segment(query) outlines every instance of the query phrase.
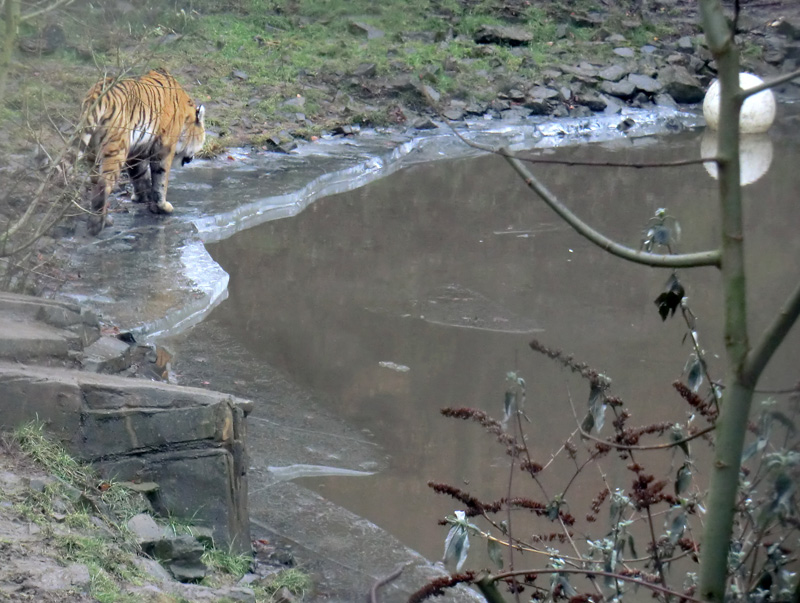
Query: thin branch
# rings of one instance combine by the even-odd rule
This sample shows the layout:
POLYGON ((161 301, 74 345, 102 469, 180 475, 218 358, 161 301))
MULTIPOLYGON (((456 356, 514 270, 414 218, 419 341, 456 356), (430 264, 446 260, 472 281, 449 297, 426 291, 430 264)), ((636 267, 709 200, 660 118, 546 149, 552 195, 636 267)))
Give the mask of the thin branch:
POLYGON ((70 4, 75 0, 56 0, 50 5, 42 8, 20 16, 20 23, 24 22, 45 13, 52 11, 61 6, 65 6, 70 4))
POLYGON ((745 359, 742 375, 742 380, 754 386, 765 367, 792 327, 800 316, 800 283, 789 297, 774 320, 763 333, 760 341, 750 350, 745 359))
POLYGON ((589 576, 593 576, 608 577, 614 579, 633 583, 646 588, 662 593, 666 595, 678 597, 680 600, 692 603, 702 603, 702 601, 687 594, 674 591, 657 584, 629 576, 615 573, 588 569, 583 569, 563 568, 559 569, 551 568, 527 570, 516 570, 513 572, 503 572, 491 575, 488 579, 494 581, 502 580, 516 575, 539 574, 581 574, 589 576))
POLYGON ((497 153, 503 156, 534 192, 577 232, 596 245, 614 255, 633 262, 656 267, 679 267, 720 266, 721 252, 717 250, 686 254, 670 255, 654 254, 637 250, 620 244, 600 233, 580 219, 565 206, 541 183, 534 176, 517 158, 506 149, 502 148, 497 153))
POLYGON ((782 75, 766 81, 756 86, 741 90, 738 96, 742 101, 747 98, 767 89, 771 88, 800 77, 800 69, 782 75))
POLYGON ((714 431, 716 426, 712 425, 692 435, 673 442, 649 446, 631 445, 626 445, 608 441, 594 436, 580 429, 581 436, 586 439, 594 441, 613 448, 627 451, 632 450, 661 450, 676 447, 714 431))

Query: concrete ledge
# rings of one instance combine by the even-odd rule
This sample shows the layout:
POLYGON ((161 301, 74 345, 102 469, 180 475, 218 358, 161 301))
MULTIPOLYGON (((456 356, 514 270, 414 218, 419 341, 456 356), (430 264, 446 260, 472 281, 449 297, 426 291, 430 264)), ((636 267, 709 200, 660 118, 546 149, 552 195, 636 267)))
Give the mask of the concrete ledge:
POLYGON ((51 432, 76 456, 99 467, 104 476, 121 480, 158 482, 159 488, 154 504, 164 513, 213 528, 216 542, 242 552, 250 550, 245 443, 245 416, 252 410, 252 402, 216 392, 117 376, 0 362, 0 430, 10 430, 30 420, 43 421, 51 432))

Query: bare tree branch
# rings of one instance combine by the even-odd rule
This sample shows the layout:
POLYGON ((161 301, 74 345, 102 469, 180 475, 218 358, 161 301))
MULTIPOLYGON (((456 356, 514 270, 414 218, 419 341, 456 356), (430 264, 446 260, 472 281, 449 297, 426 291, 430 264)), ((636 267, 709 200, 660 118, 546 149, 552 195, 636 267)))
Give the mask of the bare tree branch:
POLYGON ((45 13, 50 12, 62 6, 66 6, 72 3, 75 0, 54 0, 53 3, 40 9, 32 11, 29 13, 20 16, 20 23, 24 22, 45 13))
POLYGON ((789 297, 774 320, 765 330, 760 341, 751 349, 746 358, 743 371, 743 378, 754 386, 766 365, 800 316, 800 285, 798 285, 789 297))
POLYGON ((800 69, 795 70, 795 71, 776 77, 756 86, 742 90, 738 96, 742 101, 747 98, 767 89, 777 86, 788 81, 800 78, 800 69))
POLYGON ((530 570, 520 570, 503 572, 487 576, 487 579, 494 582, 504 579, 513 575, 538 574, 582 574, 588 576, 600 576, 633 583, 650 590, 676 597, 680 600, 692 603, 702 603, 702 601, 687 594, 674 591, 654 583, 645 581, 634 577, 616 573, 586 569, 561 568, 559 569, 552 568, 538 569, 530 570))
POLYGON ((676 268, 681 267, 720 266, 720 252, 717 250, 686 254, 670 255, 654 254, 637 250, 620 244, 600 233, 584 222, 574 214, 565 206, 512 154, 504 148, 498 151, 518 173, 529 187, 563 219, 579 233, 596 245, 614 255, 633 262, 656 267, 669 267, 676 268))

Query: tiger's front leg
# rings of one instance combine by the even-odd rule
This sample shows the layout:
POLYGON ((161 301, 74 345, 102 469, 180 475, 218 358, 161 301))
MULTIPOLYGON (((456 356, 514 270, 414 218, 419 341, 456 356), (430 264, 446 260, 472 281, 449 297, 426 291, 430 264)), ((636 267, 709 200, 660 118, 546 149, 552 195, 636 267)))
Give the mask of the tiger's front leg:
POLYGON ((174 150, 163 157, 156 156, 150 159, 150 170, 152 181, 152 186, 149 210, 155 213, 163 213, 167 214, 172 213, 174 208, 166 199, 170 167, 174 156, 174 150))

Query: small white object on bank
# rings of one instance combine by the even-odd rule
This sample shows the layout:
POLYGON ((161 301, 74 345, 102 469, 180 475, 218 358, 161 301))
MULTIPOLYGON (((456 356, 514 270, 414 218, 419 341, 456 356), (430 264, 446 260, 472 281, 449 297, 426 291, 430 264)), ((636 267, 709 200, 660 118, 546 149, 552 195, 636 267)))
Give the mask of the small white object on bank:
MULTIPOLYGON (((772 90, 764 90, 746 99, 741 109, 739 125, 741 133, 749 134, 766 132, 774 121, 776 110, 776 102, 772 90)), ((714 130, 718 130, 719 122, 719 104, 720 88, 719 81, 715 80, 708 89, 703 104, 703 111, 707 126, 714 130)), ((739 86, 745 90, 761 84, 764 80, 753 74, 744 72, 739 75, 739 86)))

